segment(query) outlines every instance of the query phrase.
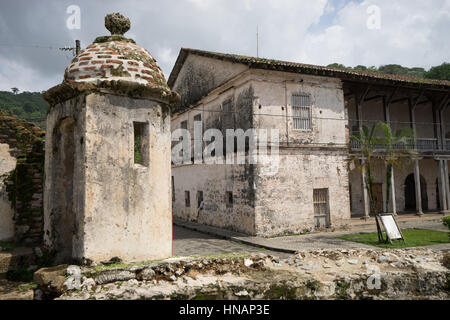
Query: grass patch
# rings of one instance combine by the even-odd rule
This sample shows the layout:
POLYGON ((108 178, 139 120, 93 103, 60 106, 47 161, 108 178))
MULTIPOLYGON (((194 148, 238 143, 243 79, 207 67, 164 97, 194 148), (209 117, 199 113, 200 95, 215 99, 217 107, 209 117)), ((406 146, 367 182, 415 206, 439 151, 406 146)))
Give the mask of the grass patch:
MULTIPOLYGON (((417 247, 431 245, 435 245, 445 243, 450 243, 450 234, 446 232, 422 229, 406 229, 401 231, 406 242, 400 241, 393 241, 393 244, 380 244, 378 241, 378 237, 376 232, 372 233, 365 233, 346 235, 336 237, 340 239, 361 243, 378 247, 383 248, 398 248, 417 247)), ((383 233, 384 238, 386 233, 383 233)))
POLYGON ((113 269, 118 268, 130 267, 134 265, 124 264, 112 264, 110 265, 99 265, 94 267, 94 270, 97 271, 113 269))
POLYGON ((38 286, 37 284, 32 282, 32 283, 25 284, 20 286, 19 289, 20 291, 24 292, 29 290, 33 290, 37 288, 38 286))
POLYGON ((156 263, 163 261, 164 260, 158 259, 160 260, 151 260, 137 263, 125 264, 121 263, 121 264, 99 265, 92 268, 96 271, 108 270, 118 268, 129 268, 135 266, 141 266, 149 264, 156 263))
POLYGON ((0 241, 0 248, 1 246, 2 250, 7 251, 11 251, 18 246, 17 245, 17 244, 13 242, 5 241, 0 241))

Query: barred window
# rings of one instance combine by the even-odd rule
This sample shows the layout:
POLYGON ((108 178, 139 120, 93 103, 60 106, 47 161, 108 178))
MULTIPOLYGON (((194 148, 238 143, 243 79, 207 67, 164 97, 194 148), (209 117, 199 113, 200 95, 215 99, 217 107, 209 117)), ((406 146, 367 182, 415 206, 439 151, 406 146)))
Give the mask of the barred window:
POLYGON ((304 94, 293 94, 292 97, 293 124, 294 130, 312 130, 312 120, 311 122, 312 115, 312 111, 310 95, 304 94))

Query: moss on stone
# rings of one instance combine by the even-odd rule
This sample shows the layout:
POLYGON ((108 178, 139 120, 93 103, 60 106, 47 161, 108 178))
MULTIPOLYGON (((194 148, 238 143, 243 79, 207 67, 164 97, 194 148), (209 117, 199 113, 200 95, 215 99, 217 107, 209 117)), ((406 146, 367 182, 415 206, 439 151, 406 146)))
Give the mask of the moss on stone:
POLYGON ((340 300, 344 300, 348 299, 348 295, 347 291, 350 287, 350 283, 342 280, 336 280, 335 283, 336 287, 335 291, 335 295, 336 299, 340 300))
POLYGON ((130 81, 120 80, 110 80, 100 81, 97 83, 77 82, 75 81, 67 80, 62 83, 50 89, 44 93, 44 99, 48 101, 51 108, 58 104, 82 94, 96 93, 105 93, 109 92, 113 94, 117 94, 129 96, 135 98, 153 98, 161 100, 165 102, 170 106, 176 105, 180 100, 178 93, 172 91, 167 87, 154 87, 130 81))
POLYGON ((119 41, 127 42, 131 43, 136 44, 136 43, 133 39, 129 38, 119 35, 113 35, 109 36, 101 36, 97 37, 94 41, 94 43, 98 43, 115 42, 121 42, 119 41))

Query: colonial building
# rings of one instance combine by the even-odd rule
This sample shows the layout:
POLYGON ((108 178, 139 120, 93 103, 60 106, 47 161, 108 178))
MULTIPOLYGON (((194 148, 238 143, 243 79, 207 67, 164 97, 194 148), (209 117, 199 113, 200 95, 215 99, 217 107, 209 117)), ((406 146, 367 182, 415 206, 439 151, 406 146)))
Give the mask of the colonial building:
MULTIPOLYGON (((218 227, 231 229, 252 235, 270 236, 291 233, 297 233, 324 227, 338 227, 349 223, 351 217, 369 216, 368 196, 362 185, 362 172, 349 164, 350 155, 358 156, 358 145, 350 143, 350 136, 362 126, 381 121, 389 123, 393 128, 411 127, 415 135, 411 143, 418 156, 400 168, 395 168, 391 180, 394 186, 390 202, 386 204, 385 170, 381 160, 376 164, 374 196, 381 211, 398 213, 412 211, 421 214, 428 211, 446 211, 449 205, 448 159, 450 155, 450 112, 446 111, 449 102, 450 82, 325 67, 182 48, 168 82, 169 88, 181 94, 181 102, 172 117, 172 129, 185 128, 193 134, 196 123, 201 125, 201 132, 206 133, 210 129, 219 129, 225 137, 226 129, 278 129, 278 137, 269 135, 266 161, 218 164, 187 160, 172 165, 173 212, 175 217, 218 227)), ((246 159, 264 153, 264 149, 252 150, 246 147, 246 159)), ((214 139, 205 135, 201 142, 203 148, 214 139)), ((185 148, 194 148, 186 143, 185 148)))

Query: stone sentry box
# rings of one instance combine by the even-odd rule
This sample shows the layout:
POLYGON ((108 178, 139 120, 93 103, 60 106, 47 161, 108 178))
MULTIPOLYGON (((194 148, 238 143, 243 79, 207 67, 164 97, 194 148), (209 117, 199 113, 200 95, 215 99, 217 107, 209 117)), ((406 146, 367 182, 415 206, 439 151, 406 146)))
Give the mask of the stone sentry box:
POLYGON ((139 261, 170 257, 172 248, 171 176, 171 142, 170 117, 171 107, 179 101, 179 95, 168 88, 161 70, 148 52, 123 35, 129 28, 129 20, 119 14, 106 15, 105 24, 113 35, 98 38, 77 56, 67 68, 63 83, 47 91, 44 96, 50 104, 47 120, 44 203, 44 242, 55 254, 56 262, 78 261, 84 263, 104 261, 117 256, 124 261, 139 261))

